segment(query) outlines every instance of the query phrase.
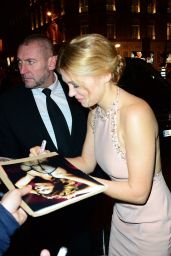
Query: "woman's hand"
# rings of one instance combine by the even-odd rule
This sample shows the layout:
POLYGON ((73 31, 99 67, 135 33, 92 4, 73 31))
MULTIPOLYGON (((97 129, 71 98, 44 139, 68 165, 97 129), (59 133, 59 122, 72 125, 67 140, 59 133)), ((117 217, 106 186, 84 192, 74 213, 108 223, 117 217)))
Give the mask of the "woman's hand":
POLYGON ((35 156, 36 156, 48 153, 51 151, 47 150, 42 151, 40 146, 36 146, 30 149, 30 152, 29 156, 32 156, 30 157, 35 156))

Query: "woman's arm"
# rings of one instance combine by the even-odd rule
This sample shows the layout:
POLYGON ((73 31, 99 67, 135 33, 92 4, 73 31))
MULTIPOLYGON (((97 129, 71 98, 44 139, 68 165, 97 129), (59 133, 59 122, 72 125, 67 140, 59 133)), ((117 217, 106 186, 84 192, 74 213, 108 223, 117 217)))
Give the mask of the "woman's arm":
POLYGON ((156 139, 158 131, 158 128, 156 120, 152 111, 147 104, 143 100, 137 104, 130 106, 129 109, 123 111, 121 119, 122 140, 125 148, 127 165, 128 167, 128 181, 120 181, 120 182, 97 179, 99 181, 104 184, 108 185, 108 189, 104 192, 109 196, 123 201, 137 204, 141 204, 145 203, 148 198, 151 188, 153 175, 155 167, 156 145, 156 139))
POLYGON ((68 161, 79 169, 88 174, 92 172, 96 166, 96 163, 94 151, 94 134, 92 125, 93 121, 93 111, 90 111, 88 118, 87 127, 87 132, 83 147, 81 156, 80 156, 73 158, 67 158, 68 161))

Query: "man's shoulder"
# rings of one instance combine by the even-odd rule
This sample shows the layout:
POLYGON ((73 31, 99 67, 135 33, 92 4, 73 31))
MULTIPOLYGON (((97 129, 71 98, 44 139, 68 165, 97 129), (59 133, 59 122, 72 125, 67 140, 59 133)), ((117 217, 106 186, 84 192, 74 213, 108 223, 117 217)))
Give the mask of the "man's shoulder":
POLYGON ((1 94, 0 95, 0 105, 1 109, 12 109, 10 108, 17 109, 21 107, 21 106, 24 107, 27 103, 28 101, 30 104, 31 98, 33 98, 31 90, 26 88, 23 86, 16 86, 16 87, 5 92, 1 94))
POLYGON ((9 98, 13 99, 17 97, 22 97, 23 95, 30 94, 31 92, 31 90, 24 87, 24 85, 19 85, 21 86, 17 86, 14 88, 12 88, 6 91, 1 94, 0 95, 0 99, 11 99, 9 98))

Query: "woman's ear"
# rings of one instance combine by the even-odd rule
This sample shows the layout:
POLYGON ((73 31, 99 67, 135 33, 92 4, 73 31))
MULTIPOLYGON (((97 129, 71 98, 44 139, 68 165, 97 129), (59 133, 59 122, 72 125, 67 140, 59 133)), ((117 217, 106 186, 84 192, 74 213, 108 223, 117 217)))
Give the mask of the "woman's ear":
POLYGON ((50 57, 48 61, 49 70, 54 70, 56 67, 57 60, 57 56, 55 55, 51 57, 50 57))
POLYGON ((109 83, 112 79, 112 74, 111 73, 107 73, 104 78, 105 83, 109 83))

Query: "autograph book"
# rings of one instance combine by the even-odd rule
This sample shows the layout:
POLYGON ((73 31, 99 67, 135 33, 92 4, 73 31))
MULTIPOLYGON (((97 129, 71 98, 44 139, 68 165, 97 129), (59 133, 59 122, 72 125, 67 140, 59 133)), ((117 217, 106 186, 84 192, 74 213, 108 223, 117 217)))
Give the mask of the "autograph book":
POLYGON ((24 210, 31 216, 35 217, 47 214, 61 208, 92 196, 105 191, 106 188, 107 187, 100 183, 90 176, 78 169, 61 156, 56 154, 55 152, 50 152, 52 153, 43 154, 36 157, 31 157, 12 160, 0 159, 0 177, 2 181, 10 191, 15 188, 20 188, 28 184, 32 184, 32 189, 30 193, 24 196, 21 205, 24 210))

